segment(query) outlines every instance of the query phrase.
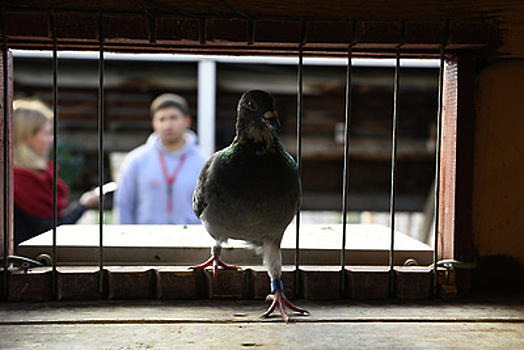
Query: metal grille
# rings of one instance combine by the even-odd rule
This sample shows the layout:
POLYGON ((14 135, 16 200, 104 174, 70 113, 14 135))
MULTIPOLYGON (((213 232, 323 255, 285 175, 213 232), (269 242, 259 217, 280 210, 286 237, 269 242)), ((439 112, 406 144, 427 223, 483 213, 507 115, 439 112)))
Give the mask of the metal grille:
MULTIPOLYGON (((389 258, 390 280, 390 292, 393 293, 395 242, 395 231, 397 164, 397 124, 399 109, 399 88, 402 83, 400 76, 400 63, 404 53, 402 49, 404 39, 403 35, 394 49, 380 49, 380 55, 395 57, 395 77, 393 83, 393 102, 391 149, 390 201, 389 206, 391 232, 389 258)), ((349 181, 350 138, 352 108, 352 60, 355 56, 355 49, 358 45, 353 37, 354 44, 349 44, 344 53, 347 59, 347 66, 345 104, 344 153, 342 206, 343 234, 340 250, 341 271, 345 270, 347 236, 352 234, 348 230, 346 214, 348 210, 349 181)), ((444 73, 446 55, 445 46, 449 24, 445 23, 446 33, 440 46, 438 56, 440 63, 437 116, 437 148, 435 183, 435 214, 434 273, 433 284, 434 294, 437 290, 437 267, 439 240, 439 192, 441 148, 439 143, 440 139, 442 120, 444 73)), ((100 39, 98 49, 98 176, 99 186, 103 185, 104 177, 104 64, 106 49, 102 16, 98 16, 98 34, 100 39)), ((301 41, 298 45, 297 86, 297 123, 296 127, 297 139, 296 152, 299 169, 301 168, 302 156, 303 85, 304 48, 303 43, 305 25, 301 27, 301 41)), ((3 204, 4 232, 10 232, 8 209, 11 194, 9 166, 9 158, 10 146, 8 137, 4 137, 3 152, 4 150, 4 189, 3 204)), ((104 294, 104 232, 103 197, 101 197, 99 216, 99 252, 98 256, 99 276, 99 293, 104 294)), ((58 118, 54 118, 54 176, 53 253, 53 258, 57 255, 56 231, 57 217, 56 181, 57 177, 57 143, 58 118)), ((58 67, 58 46, 56 34, 52 30, 53 90, 53 114, 58 116, 58 85, 57 81, 58 67)), ((10 45, 8 37, 3 35, 3 75, 4 87, 3 102, 5 107, 11 104, 8 88, 9 84, 9 53, 10 45)), ((296 239, 295 260, 296 282, 300 277, 300 222, 300 213, 298 213, 296 223, 296 239)), ((53 259, 52 272, 53 278, 52 286, 54 296, 57 292, 57 259, 53 259)), ((10 131, 9 118, 9 108, 4 108, 4 136, 8 136, 10 131)), ((9 236, 4 234, 4 256, 9 256, 9 236)), ((8 274, 4 273, 4 296, 7 297, 8 285, 8 274)), ((341 288, 345 289, 345 274, 341 273, 341 288)), ((9 269, 9 260, 4 258, 4 271, 9 269)), ((295 48, 288 51, 284 50, 279 53, 294 54, 295 48)), ((364 54, 359 51, 359 57, 364 54)), ((295 283, 298 289, 299 283, 295 283)), ((54 28, 53 20, 51 27, 54 28)), ((410 51, 408 56, 413 55, 410 51)))

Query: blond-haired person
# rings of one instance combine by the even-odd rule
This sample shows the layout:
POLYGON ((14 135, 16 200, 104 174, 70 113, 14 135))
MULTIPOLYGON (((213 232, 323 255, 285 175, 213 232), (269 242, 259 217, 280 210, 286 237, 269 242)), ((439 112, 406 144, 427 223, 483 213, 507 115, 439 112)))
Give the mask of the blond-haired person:
MULTIPOLYGON (((13 109, 13 143, 14 185, 15 247, 20 243, 52 228, 53 208, 53 167, 49 155, 53 142, 53 112, 40 100, 24 99, 14 100, 13 109)), ((78 203, 68 205, 68 197, 69 189, 66 183, 58 177, 56 182, 57 198, 57 224, 63 224, 74 223, 80 218, 87 208, 95 207, 98 203, 100 197, 93 191, 89 191, 83 194, 78 203)))

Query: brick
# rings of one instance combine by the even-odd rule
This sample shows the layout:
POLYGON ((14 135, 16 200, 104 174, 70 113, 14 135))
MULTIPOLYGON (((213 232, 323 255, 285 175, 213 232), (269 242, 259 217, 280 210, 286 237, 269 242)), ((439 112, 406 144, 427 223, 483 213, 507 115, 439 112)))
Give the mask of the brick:
POLYGON ((155 288, 156 287, 154 270, 149 270, 145 271, 108 271, 108 288, 109 290, 108 299, 150 299, 156 297, 155 288))
POLYGON ((72 39, 90 39, 95 40, 98 36, 98 15, 94 13, 70 12, 61 12, 55 14, 55 30, 57 37, 72 39))
MULTIPOLYGON (((265 299, 270 292, 271 287, 270 286, 270 279, 268 274, 266 270, 253 270, 252 275, 252 283, 253 291, 252 295, 254 299, 265 299)), ((286 286, 284 283, 284 287, 286 290, 286 286)))
POLYGON ((103 34, 106 39, 144 40, 149 40, 149 31, 150 31, 148 18, 144 16, 134 15, 103 15, 103 34))
POLYGON ((23 37, 41 37, 48 38, 49 36, 48 20, 49 18, 47 13, 43 11, 41 12, 23 12, 11 11, 6 13, 3 17, 5 21, 4 25, 6 34, 10 36, 23 37))
POLYGON ((247 20, 236 19, 208 19, 206 22, 206 37, 207 41, 222 42, 235 42, 244 44, 249 41, 248 24, 247 20))
POLYGON ((395 267, 396 285, 396 296, 400 299, 427 299, 431 296, 432 269, 427 267, 419 267, 414 266, 410 267, 395 267))
POLYGON ((5 300, 4 285, 4 271, 0 271, 0 301, 4 301, 5 300))
POLYGON ((332 22, 334 21, 308 21, 306 29, 306 39, 305 41, 306 45, 313 44, 338 44, 349 45, 351 42, 351 23, 348 21, 332 22))
POLYGON ((309 271, 303 270, 301 272, 304 291, 303 294, 305 299, 310 300, 333 300, 341 298, 341 271, 309 271))
POLYGON ((301 22, 297 21, 269 20, 257 20, 254 24, 254 39, 255 43, 267 43, 290 44, 300 44, 301 38, 301 22))
POLYGON ((438 49, 443 42, 444 28, 444 22, 423 22, 409 21, 405 23, 403 47, 417 49, 438 49))
POLYGON ((157 298, 165 300, 174 299, 185 299, 187 300, 205 298, 210 298, 210 293, 207 278, 204 271, 182 271, 156 270, 157 298))
POLYGON ((361 21, 356 24, 356 46, 364 48, 368 47, 379 48, 396 48, 401 41, 401 23, 398 21, 361 21))
POLYGON ((353 299, 386 299, 389 295, 389 283, 390 273, 388 268, 372 267, 366 267, 362 268, 349 268, 349 279, 350 297, 353 299))
POLYGON ((215 281, 211 270, 205 270, 208 284, 211 290, 211 297, 214 299, 246 299, 250 294, 250 278, 251 270, 225 270, 219 269, 217 276, 217 280, 215 281))
POLYGON ((196 19, 183 19, 170 16, 171 17, 156 17, 156 37, 157 41, 171 41, 200 42, 200 22, 196 19))
POLYGON ((19 271, 14 271, 9 273, 8 280, 8 301, 48 301, 53 299, 52 290, 52 271, 30 271, 26 273, 19 271))
POLYGON ((99 286, 99 271, 93 272, 79 271, 81 272, 58 272, 57 277, 58 300, 93 300, 102 298, 99 286))

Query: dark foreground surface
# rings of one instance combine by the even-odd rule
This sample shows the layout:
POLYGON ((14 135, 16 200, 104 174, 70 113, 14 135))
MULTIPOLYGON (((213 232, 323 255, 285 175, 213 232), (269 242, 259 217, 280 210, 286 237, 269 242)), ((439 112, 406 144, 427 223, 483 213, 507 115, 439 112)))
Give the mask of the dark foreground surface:
POLYGON ((259 318, 267 306, 263 301, 200 300, 187 302, 131 301, 24 303, 0 303, 0 349, 241 349, 245 348, 292 349, 524 349, 524 297, 518 297, 479 298, 451 301, 434 300, 417 302, 403 302, 392 300, 376 302, 319 302, 296 300, 296 304, 309 310, 312 315, 295 317, 286 325, 277 315, 266 319, 259 318))

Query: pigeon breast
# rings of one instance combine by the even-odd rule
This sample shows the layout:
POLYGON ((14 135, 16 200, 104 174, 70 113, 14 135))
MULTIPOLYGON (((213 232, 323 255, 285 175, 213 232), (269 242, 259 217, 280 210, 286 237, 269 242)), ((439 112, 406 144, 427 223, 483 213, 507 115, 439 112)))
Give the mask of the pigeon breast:
POLYGON ((215 239, 226 242, 228 238, 245 240, 259 246, 263 240, 268 239, 280 241, 284 231, 295 215, 300 201, 300 183, 298 178, 296 166, 292 158, 278 145, 275 151, 259 154, 254 144, 242 145, 236 144, 218 153, 209 168, 207 177, 214 181, 208 181, 206 191, 207 195, 206 204, 201 216, 206 228, 215 239))

